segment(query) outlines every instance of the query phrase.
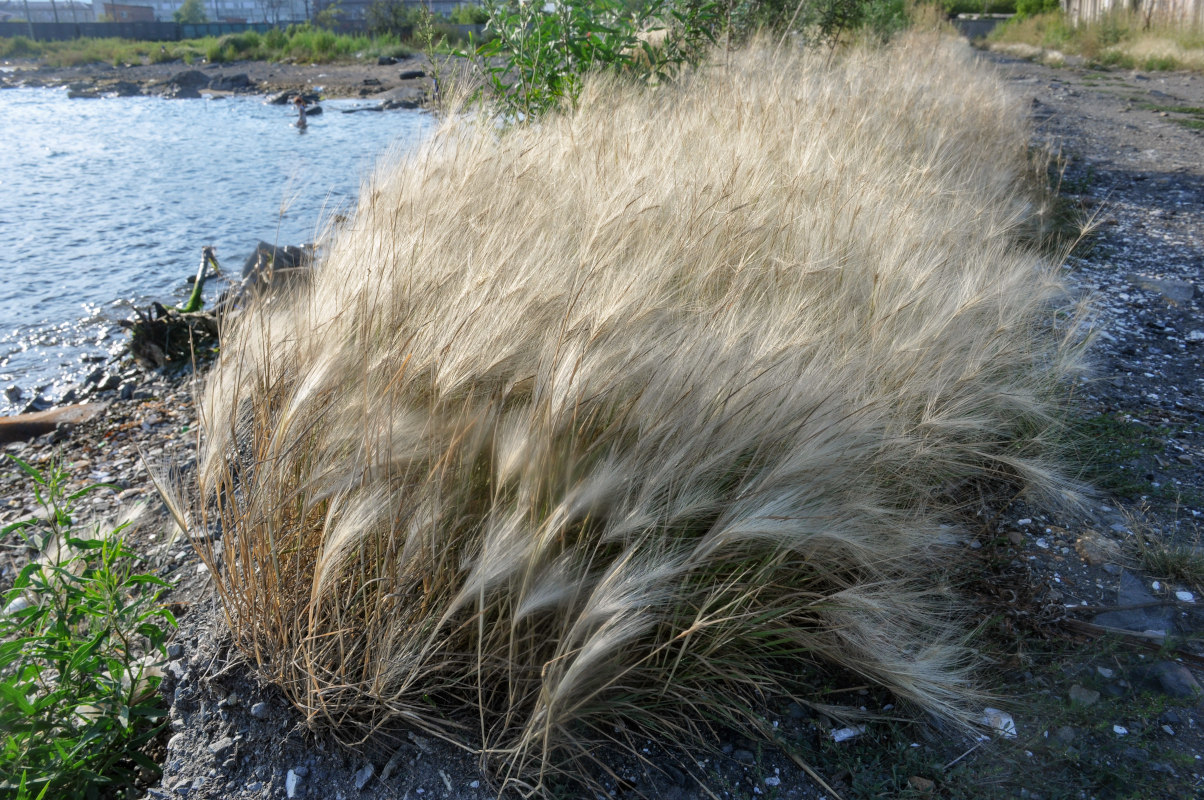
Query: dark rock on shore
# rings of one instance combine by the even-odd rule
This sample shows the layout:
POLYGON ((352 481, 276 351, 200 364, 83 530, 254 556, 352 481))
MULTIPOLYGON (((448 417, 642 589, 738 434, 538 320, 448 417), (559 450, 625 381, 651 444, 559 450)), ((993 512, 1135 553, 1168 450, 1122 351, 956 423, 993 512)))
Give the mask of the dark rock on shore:
POLYGON ((246 73, 239 73, 229 76, 218 76, 209 81, 208 88, 212 90, 233 92, 253 89, 257 86, 251 81, 246 73))
POLYGON ((118 81, 110 83, 77 83, 70 86, 68 92, 68 97, 74 99, 94 99, 110 97, 124 97, 139 96, 143 94, 142 87, 138 84, 126 81, 118 81))

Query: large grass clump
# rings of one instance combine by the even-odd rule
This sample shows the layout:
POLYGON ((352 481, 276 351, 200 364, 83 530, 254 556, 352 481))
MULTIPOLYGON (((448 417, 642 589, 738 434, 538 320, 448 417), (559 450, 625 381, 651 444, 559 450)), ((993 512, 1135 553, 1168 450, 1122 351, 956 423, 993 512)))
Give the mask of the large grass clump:
POLYGON ((885 688, 912 707, 964 721, 972 692, 962 626, 942 578, 958 557, 949 526, 968 487, 1005 481, 1055 495, 1063 489, 1043 455, 1052 424, 1048 404, 1078 360, 1079 324, 1053 268, 1023 241, 1029 168, 1024 109, 958 45, 930 38, 840 57, 752 50, 653 93, 602 81, 587 85, 579 111, 499 133, 482 114, 458 120, 365 185, 357 212, 331 239, 311 285, 244 316, 230 333, 204 396, 199 525, 222 525, 222 552, 206 551, 235 637, 308 717, 350 737, 414 726, 482 749, 500 782, 529 789, 588 754, 589 744, 641 731, 675 743, 698 741, 707 722, 755 726, 752 698, 777 691, 815 703, 818 669, 840 668, 885 688))

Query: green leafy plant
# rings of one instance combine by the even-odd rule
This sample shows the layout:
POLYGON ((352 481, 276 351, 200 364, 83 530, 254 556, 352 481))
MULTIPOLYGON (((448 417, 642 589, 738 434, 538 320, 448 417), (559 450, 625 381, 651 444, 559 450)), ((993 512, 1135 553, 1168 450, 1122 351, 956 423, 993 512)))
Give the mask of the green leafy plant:
POLYGON ((489 12, 483 7, 473 4, 465 4, 454 7, 449 17, 450 21, 455 24, 468 25, 484 24, 488 22, 489 18, 489 12))
POLYGON ((134 570, 139 558, 123 543, 123 526, 82 537, 75 529, 72 516, 76 501, 106 485, 96 484, 68 494, 66 471, 57 463, 42 471, 10 455, 34 483, 34 495, 45 520, 32 519, 7 526, 2 535, 17 534, 38 556, 23 568, 3 598, 5 608, 0 618, 0 728, 5 734, 0 749, 0 794, 52 796, 58 798, 93 798, 108 790, 132 786, 140 771, 157 774, 158 766, 140 750, 160 731, 164 711, 157 699, 158 665, 165 661, 165 641, 176 620, 158 600, 165 581, 134 570))
POLYGON ((575 105, 586 74, 595 70, 625 72, 640 79, 663 80, 676 74, 682 66, 698 61, 712 42, 720 19, 717 4, 709 2, 675 4, 664 0, 648 0, 634 5, 620 0, 591 0, 576 4, 558 3, 552 10, 524 0, 486 3, 490 17, 486 33, 491 37, 475 51, 493 93, 515 119, 529 119, 564 104, 575 105))

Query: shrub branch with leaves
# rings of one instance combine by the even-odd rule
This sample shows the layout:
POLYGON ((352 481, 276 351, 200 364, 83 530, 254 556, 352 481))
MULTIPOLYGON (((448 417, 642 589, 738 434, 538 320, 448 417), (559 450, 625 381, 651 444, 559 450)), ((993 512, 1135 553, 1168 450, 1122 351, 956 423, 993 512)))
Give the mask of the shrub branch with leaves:
POLYGON ((66 471, 57 463, 42 471, 14 457, 13 461, 32 478, 36 502, 44 510, 44 520, 33 519, 6 526, 2 535, 17 534, 38 556, 22 569, 3 598, 4 610, 0 617, 0 730, 5 731, 0 753, 0 795, 91 799, 107 789, 133 785, 140 771, 158 774, 159 768, 141 749, 156 735, 166 712, 157 699, 158 667, 165 659, 165 642, 175 618, 157 599, 167 583, 157 577, 134 571, 139 559, 123 542, 123 526, 82 537, 75 529, 72 517, 76 501, 106 486, 100 483, 68 494, 66 471))
POLYGON ((586 74, 595 70, 627 73, 638 79, 658 81, 674 76, 682 67, 701 58, 713 40, 719 21, 717 5, 711 1, 677 5, 666 0, 650 0, 634 5, 617 0, 589 0, 576 4, 558 3, 550 10, 525 0, 489 1, 485 6, 491 17, 486 31, 490 38, 476 49, 489 87, 508 113, 516 119, 529 119, 564 104, 575 105, 586 74))

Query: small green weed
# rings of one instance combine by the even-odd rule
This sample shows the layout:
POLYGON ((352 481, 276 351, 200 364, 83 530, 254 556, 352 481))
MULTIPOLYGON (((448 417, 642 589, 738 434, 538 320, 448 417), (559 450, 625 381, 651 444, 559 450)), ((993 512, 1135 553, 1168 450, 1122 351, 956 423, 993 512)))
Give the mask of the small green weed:
POLYGON ((1153 576, 1170 583, 1188 585, 1197 592, 1204 592, 1204 548, 1199 547, 1198 536, 1195 543, 1171 543, 1147 534, 1134 537, 1135 545, 1144 570, 1153 576))
POLYGON ((38 555, 23 568, 3 598, 4 610, 0 617, 0 728, 5 734, 0 749, 0 795, 90 798, 132 786, 141 771, 157 775, 159 767, 140 750, 156 735, 165 712, 155 697, 157 666, 166 660, 164 646, 175 619, 157 600, 166 583, 155 576, 134 572, 139 558, 124 545, 122 526, 84 538, 74 530, 72 516, 75 502, 105 485, 98 484, 67 494, 67 473, 56 463, 43 472, 10 455, 34 483, 34 497, 44 512, 44 521, 33 519, 6 526, 2 535, 16 534, 38 555))
POLYGON ((1126 497, 1136 497, 1150 493, 1155 488, 1134 466, 1133 462, 1142 457, 1160 453, 1164 446, 1167 429, 1147 427, 1118 411, 1069 421, 1067 428, 1069 457, 1079 466, 1081 478, 1113 494, 1126 497))

